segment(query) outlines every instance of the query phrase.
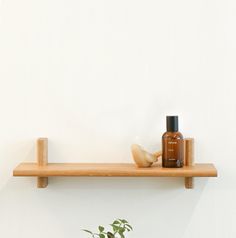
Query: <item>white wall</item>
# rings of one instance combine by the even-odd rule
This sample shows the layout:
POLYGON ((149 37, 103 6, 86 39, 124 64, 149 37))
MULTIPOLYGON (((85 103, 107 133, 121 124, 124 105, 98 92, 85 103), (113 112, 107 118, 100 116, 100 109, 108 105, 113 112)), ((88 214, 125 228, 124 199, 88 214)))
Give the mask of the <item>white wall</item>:
POLYGON ((88 237, 80 230, 83 228, 94 229, 100 224, 108 224, 115 218, 127 218, 136 230, 127 237, 134 238, 200 238, 236 238, 235 222, 236 218, 236 155, 235 151, 236 117, 236 97, 235 90, 236 82, 236 4, 235 0, 201 0, 197 1, 179 0, 158 1, 154 0, 106 0, 101 1, 95 0, 0 0, 0 178, 0 238, 63 238, 88 237), (26 160, 35 161, 35 139, 43 135, 49 138, 49 161, 54 162, 131 162, 130 145, 137 141, 151 151, 159 149, 161 136, 165 129, 165 116, 169 114, 178 114, 180 118, 180 128, 185 136, 193 136, 196 140, 196 161, 201 162, 212 162, 218 167, 219 178, 197 178, 195 190, 184 190, 182 179, 168 178, 51 178, 47 189, 36 189, 36 178, 24 178, 12 177, 12 171, 17 164, 26 160))

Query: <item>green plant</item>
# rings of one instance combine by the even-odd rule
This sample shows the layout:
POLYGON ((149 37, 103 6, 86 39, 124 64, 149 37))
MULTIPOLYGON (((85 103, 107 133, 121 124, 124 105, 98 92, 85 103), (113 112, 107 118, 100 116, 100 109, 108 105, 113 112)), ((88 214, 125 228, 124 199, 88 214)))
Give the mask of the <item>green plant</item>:
POLYGON ((125 232, 128 232, 134 229, 132 227, 125 219, 117 219, 111 224, 109 225, 112 227, 112 231, 108 231, 106 232, 104 227, 102 226, 98 226, 98 233, 94 233, 89 230, 82 230, 88 233, 94 238, 125 238, 125 232))

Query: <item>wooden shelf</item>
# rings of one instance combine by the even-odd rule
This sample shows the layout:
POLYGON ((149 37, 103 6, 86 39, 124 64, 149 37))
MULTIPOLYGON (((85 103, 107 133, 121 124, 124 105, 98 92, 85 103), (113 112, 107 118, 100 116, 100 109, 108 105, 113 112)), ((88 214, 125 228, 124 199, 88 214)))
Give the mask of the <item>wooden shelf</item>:
POLYGON ((196 164, 193 166, 186 166, 182 168, 163 168, 159 165, 154 166, 150 168, 137 168, 134 164, 122 163, 124 164, 110 163, 100 163, 102 164, 94 163, 49 163, 45 166, 40 166, 36 163, 22 163, 16 167, 13 172, 13 176, 37 176, 41 177, 64 176, 82 176, 121 177, 216 177, 217 173, 216 169, 213 164, 196 164))
POLYGON ((193 187, 193 177, 217 177, 217 171, 213 164, 192 164, 193 146, 193 139, 186 139, 185 142, 186 153, 185 158, 188 163, 182 168, 163 168, 159 163, 153 166, 148 168, 138 168, 135 164, 127 163, 57 163, 48 163, 48 142, 47 138, 41 138, 37 140, 37 163, 22 163, 17 166, 13 171, 13 176, 33 176, 37 177, 37 184, 38 188, 43 188, 47 187, 48 183, 48 177, 57 176, 93 176, 106 177, 104 176, 113 177, 181 177, 185 178, 185 187, 189 189, 193 187))

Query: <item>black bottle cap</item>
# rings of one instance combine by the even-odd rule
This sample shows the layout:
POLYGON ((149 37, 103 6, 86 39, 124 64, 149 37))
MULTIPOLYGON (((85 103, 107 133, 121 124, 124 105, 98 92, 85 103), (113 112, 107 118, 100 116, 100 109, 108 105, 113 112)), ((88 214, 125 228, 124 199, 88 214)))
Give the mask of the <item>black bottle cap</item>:
POLYGON ((166 117, 166 121, 167 131, 170 132, 177 132, 178 130, 178 116, 168 116, 166 117))

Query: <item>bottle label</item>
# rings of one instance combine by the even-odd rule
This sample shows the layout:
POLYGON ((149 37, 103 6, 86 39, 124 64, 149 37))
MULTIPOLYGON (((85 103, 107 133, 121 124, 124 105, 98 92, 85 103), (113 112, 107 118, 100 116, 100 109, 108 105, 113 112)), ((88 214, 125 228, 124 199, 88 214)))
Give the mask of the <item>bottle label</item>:
POLYGON ((164 167, 182 167, 183 165, 183 139, 167 139, 167 138, 163 140, 163 163, 164 167))

